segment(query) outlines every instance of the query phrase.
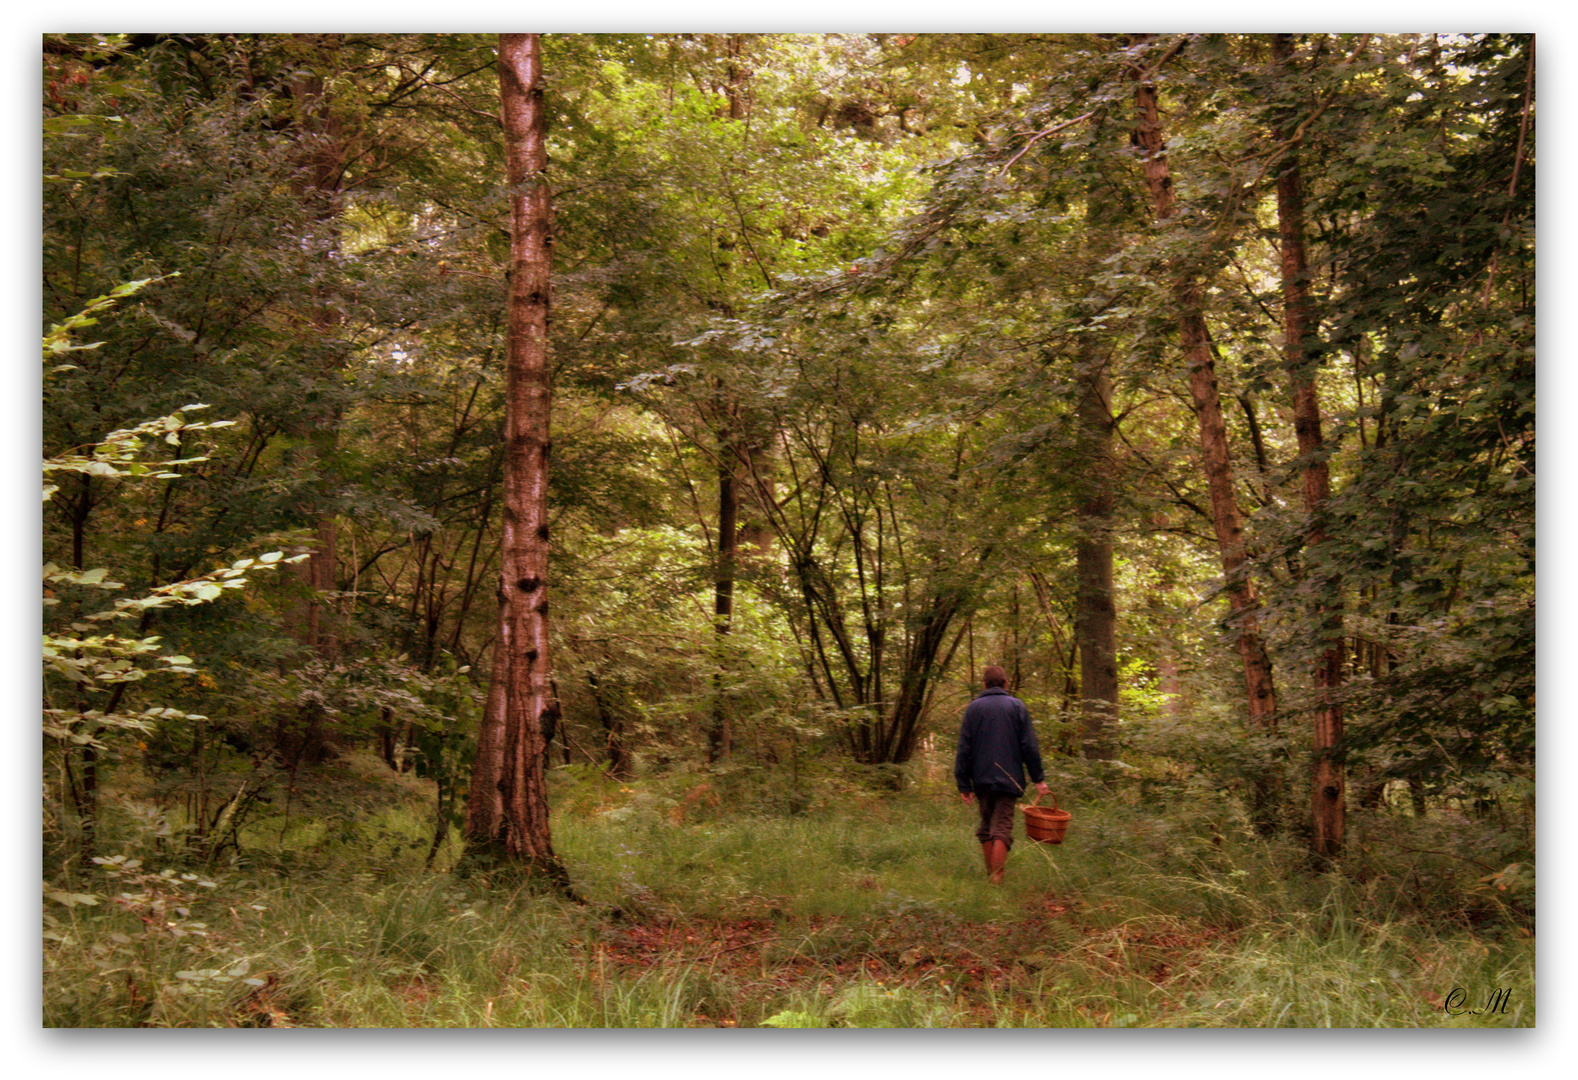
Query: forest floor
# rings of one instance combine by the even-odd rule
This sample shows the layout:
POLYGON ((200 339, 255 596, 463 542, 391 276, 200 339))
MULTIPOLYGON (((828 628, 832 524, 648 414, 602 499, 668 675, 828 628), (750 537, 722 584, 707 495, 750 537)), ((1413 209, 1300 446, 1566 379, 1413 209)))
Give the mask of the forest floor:
POLYGON ((89 868, 45 854, 44 1026, 570 1027, 1526 1027, 1534 1025, 1533 877, 1516 829, 1443 810, 1422 818, 1383 810, 1353 817, 1349 853, 1338 871, 1311 870, 1295 838, 1256 838, 1219 796, 1177 794, 1153 807, 1135 793, 1067 781, 1074 818, 1065 844, 1016 843, 1003 886, 987 884, 967 807, 922 772, 900 793, 846 788, 794 813, 773 810, 779 792, 748 772, 618 782, 573 769, 554 777, 554 836, 579 902, 496 872, 457 870, 453 842, 425 867, 432 827, 429 785, 354 756, 320 771, 243 831, 241 849, 210 865, 181 850, 179 815, 128 774, 108 802, 98 859, 89 868))
MULTIPOLYGON (((1131 924, 1116 932, 1081 924, 1073 903, 1046 896, 1033 899, 1018 916, 992 922, 939 925, 925 916, 901 915, 885 920, 881 938, 859 954, 827 958, 783 953, 786 940, 812 940, 837 933, 843 924, 837 919, 808 918, 787 929, 779 923, 748 919, 716 919, 629 927, 615 932, 600 946, 602 958, 628 972, 700 965, 742 985, 755 984, 770 994, 783 995, 810 988, 830 998, 847 985, 865 982, 882 995, 922 993, 939 986, 952 998, 949 1026, 995 1027, 1017 1000, 1029 1011, 1040 987, 1034 976, 1069 961, 1066 951, 1048 947, 1050 942, 1083 939, 1082 951, 1105 960, 1114 973, 1131 973, 1163 991, 1169 978, 1200 966, 1231 932, 1207 927, 1184 932, 1163 922, 1153 928, 1131 924)), ((1073 1005, 1080 1020, 1093 1026, 1109 1026, 1116 1020, 1112 1010, 1073 1005)), ((696 1015, 696 1023, 732 1026, 739 1021, 727 1007, 718 1016, 696 1015)))

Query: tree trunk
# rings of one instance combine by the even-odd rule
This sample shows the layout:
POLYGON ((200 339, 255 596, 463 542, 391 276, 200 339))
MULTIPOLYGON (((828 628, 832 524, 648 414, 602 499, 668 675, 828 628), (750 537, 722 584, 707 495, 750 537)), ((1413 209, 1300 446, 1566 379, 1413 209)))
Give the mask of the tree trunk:
POLYGON ((716 671, 713 678, 713 700, 711 721, 708 731, 708 761, 713 764, 731 755, 731 733, 725 691, 728 660, 726 642, 731 630, 738 546, 738 467, 734 444, 729 432, 724 431, 718 450, 718 474, 719 502, 717 532, 717 563, 715 575, 714 625, 716 636, 716 671))
POLYGON ((1076 549, 1077 601, 1075 631, 1080 659, 1081 709, 1085 757, 1104 761, 1114 756, 1109 725, 1117 716, 1118 689, 1112 527, 1111 517, 1113 505, 1111 451, 1113 422, 1111 412, 1111 381, 1104 361, 1096 361, 1079 373, 1078 419, 1086 461, 1076 549))
MULTIPOLYGON (((1213 521, 1245 679, 1250 723, 1267 733, 1275 730, 1276 701, 1270 662, 1258 629, 1258 601, 1248 570, 1240 510, 1236 499, 1226 426, 1220 402, 1209 335, 1203 316, 1204 296, 1202 288, 1189 272, 1181 268, 1173 284, 1182 347, 1189 369, 1190 391, 1199 426, 1203 461, 1208 483, 1213 521)), ((1162 223, 1175 216, 1176 207, 1155 85, 1141 77, 1135 92, 1137 120, 1133 138, 1140 150, 1147 184, 1152 195, 1157 222, 1162 223)))
MULTIPOLYGON (((505 831, 504 807, 501 789, 507 728, 506 689, 509 650, 506 637, 501 637, 494 643, 488 691, 477 734, 477 746, 469 785, 463 833, 467 844, 488 845, 505 831)), ((500 629, 507 634, 507 624, 500 629)))
MULTIPOLYGON (((1324 517, 1330 490, 1329 471, 1323 456, 1322 420, 1315 378, 1318 363, 1313 306, 1309 293, 1304 224, 1304 200, 1297 144, 1288 147, 1276 182, 1285 334, 1284 359, 1290 378, 1299 453, 1303 463, 1303 494, 1308 521, 1305 538, 1306 562, 1315 597, 1319 652, 1314 671, 1316 710, 1313 735, 1312 816, 1312 852, 1321 858, 1332 858, 1341 853, 1345 820, 1345 769, 1336 752, 1343 733, 1343 712, 1339 699, 1343 664, 1343 617, 1337 582, 1325 569, 1321 551, 1327 540, 1324 517)), ((1293 35, 1274 34, 1273 51, 1278 63, 1292 73, 1293 35)), ((1284 116, 1277 133, 1279 142, 1293 140, 1297 129, 1297 116, 1284 116)))
MULTIPOLYGON (((288 86, 295 112, 292 133, 296 142, 294 193, 306 211, 303 241, 329 262, 340 248, 339 215, 343 191, 346 142, 341 120, 334 110, 323 71, 338 71, 342 34, 293 34, 304 55, 288 86)), ((305 561, 291 568, 302 594, 286 613, 287 627, 303 650, 325 664, 334 664, 339 652, 339 632, 327 599, 337 588, 337 529, 332 501, 334 464, 342 412, 327 393, 328 404, 303 419, 296 433, 294 453, 300 469, 315 474, 298 509, 315 532, 305 561)), ((276 747, 293 771, 303 764, 316 764, 332 756, 332 724, 316 695, 303 694, 292 715, 280 717, 275 734, 276 747)), ((314 291, 306 321, 311 340, 306 344, 314 366, 308 376, 322 384, 336 380, 344 359, 335 343, 343 319, 329 289, 321 286, 314 291)))
POLYGON ((731 119, 739 120, 746 116, 745 88, 749 73, 744 63, 744 46, 746 35, 740 34, 729 34, 726 39, 725 49, 728 57, 727 76, 724 91, 728 104, 728 114, 731 119))
POLYGON ((480 738, 466 835, 480 841, 484 835, 502 856, 568 890, 568 876, 552 849, 544 770, 546 735, 558 716, 552 688, 547 591, 548 552, 547 483, 550 451, 548 337, 551 259, 551 202, 546 180, 546 120, 539 34, 500 34, 499 77, 511 213, 511 240, 508 297, 504 500, 501 560, 500 660, 494 664, 494 678, 502 687, 502 745, 496 782, 501 812, 498 822, 471 821, 470 808, 491 805, 489 756, 501 749, 480 738))
MULTIPOLYGON (((719 398, 718 405, 720 428, 717 453, 719 497, 714 619, 717 669, 713 679, 713 699, 711 720, 708 730, 708 762, 715 763, 731 756, 732 734, 725 691, 728 663, 726 644, 732 624, 734 590, 738 564, 740 475, 743 456, 737 431, 733 430, 739 416, 739 408, 719 398)), ((728 57, 727 80, 723 87, 730 119, 743 120, 747 113, 744 92, 748 74, 743 64, 744 34, 726 35, 725 50, 728 57)))
MULTIPOLYGON (((930 689, 936 677, 946 665, 937 662, 945 643, 948 629, 965 605, 965 597, 957 592, 934 598, 923 622, 914 631, 905 651, 898 696, 892 707, 891 722, 878 725, 880 738, 871 763, 905 763, 913 757, 920 734, 920 721, 930 697, 930 689)), ((887 706, 879 699, 875 704, 879 712, 887 706)))
MULTIPOLYGON (((304 463, 318 471, 310 504, 305 509, 316 535, 307 560, 295 571, 307 594, 296 614, 295 636, 320 659, 331 662, 337 657, 340 636, 323 598, 336 590, 337 530, 331 499, 333 459, 336 455, 341 418, 339 406, 330 404, 324 413, 308 421, 297 450, 304 463)), ((333 109, 324 77, 308 64, 292 77, 289 90, 296 107, 295 136, 300 146, 296 193, 308 211, 307 219, 326 260, 340 250, 339 217, 343 192, 347 137, 340 118, 333 109)), ((328 290, 319 290, 309 319, 319 379, 334 380, 343 366, 343 358, 331 340, 339 335, 343 316, 328 290)), ((342 34, 299 34, 293 36, 323 69, 338 70, 342 34)), ((315 747, 314 758, 323 748, 315 747)))
MULTIPOLYGON (((1216 380, 1213 352, 1203 313, 1205 305, 1204 291, 1191 270, 1177 266, 1173 286, 1183 353, 1188 367, 1191 398, 1198 421, 1203 463, 1208 483, 1212 519, 1245 682, 1248 715, 1251 726, 1268 735, 1276 730, 1276 701, 1270 660, 1258 628, 1258 601, 1249 569, 1240 511, 1236 496, 1228 437, 1216 380)), ((1176 206, 1155 84, 1149 80, 1149 72, 1136 70, 1134 144, 1139 150, 1158 225, 1163 225, 1176 214, 1176 206)), ((1279 783, 1269 772, 1255 778, 1251 812, 1260 833, 1274 832, 1279 783)))
POLYGON ((607 757, 606 773, 610 777, 621 780, 629 779, 632 775, 630 755, 625 745, 623 720, 615 709, 611 708, 595 670, 587 669, 587 683, 605 733, 605 745, 607 757))

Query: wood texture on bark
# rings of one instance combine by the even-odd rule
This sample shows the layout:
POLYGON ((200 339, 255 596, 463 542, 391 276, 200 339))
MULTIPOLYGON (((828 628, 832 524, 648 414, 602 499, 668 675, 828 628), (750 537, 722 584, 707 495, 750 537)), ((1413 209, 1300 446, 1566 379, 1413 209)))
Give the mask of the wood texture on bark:
POLYGON ((547 509, 551 398, 548 357, 551 255, 551 201, 546 179, 546 121, 540 35, 502 34, 499 43, 499 77, 510 202, 511 238, 508 296, 504 495, 501 553, 501 616, 499 646, 504 656, 494 673, 503 683, 503 745, 497 787, 503 813, 492 838, 506 858, 564 881, 563 869, 552 849, 544 774, 545 736, 558 714, 551 681, 550 620, 547 591, 549 536, 547 509))

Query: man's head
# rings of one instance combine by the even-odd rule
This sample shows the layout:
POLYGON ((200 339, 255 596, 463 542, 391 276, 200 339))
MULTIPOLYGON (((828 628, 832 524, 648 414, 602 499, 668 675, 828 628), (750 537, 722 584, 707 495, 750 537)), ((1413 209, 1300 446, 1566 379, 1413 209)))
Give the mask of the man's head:
POLYGON ((1000 666, 995 664, 986 666, 981 675, 986 688, 1005 688, 1007 683, 1007 672, 1000 666))

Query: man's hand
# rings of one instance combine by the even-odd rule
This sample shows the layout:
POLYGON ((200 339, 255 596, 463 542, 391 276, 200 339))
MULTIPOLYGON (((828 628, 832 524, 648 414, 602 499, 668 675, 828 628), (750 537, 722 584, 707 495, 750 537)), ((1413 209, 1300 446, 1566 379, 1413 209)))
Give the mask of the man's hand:
POLYGON ((1049 794, 1049 789, 1047 784, 1043 781, 1041 782, 1037 782, 1036 786, 1040 795, 1045 795, 1049 794))
POLYGON ((973 793, 969 792, 961 792, 960 795, 962 800, 967 804, 972 802, 973 798, 973 793))

